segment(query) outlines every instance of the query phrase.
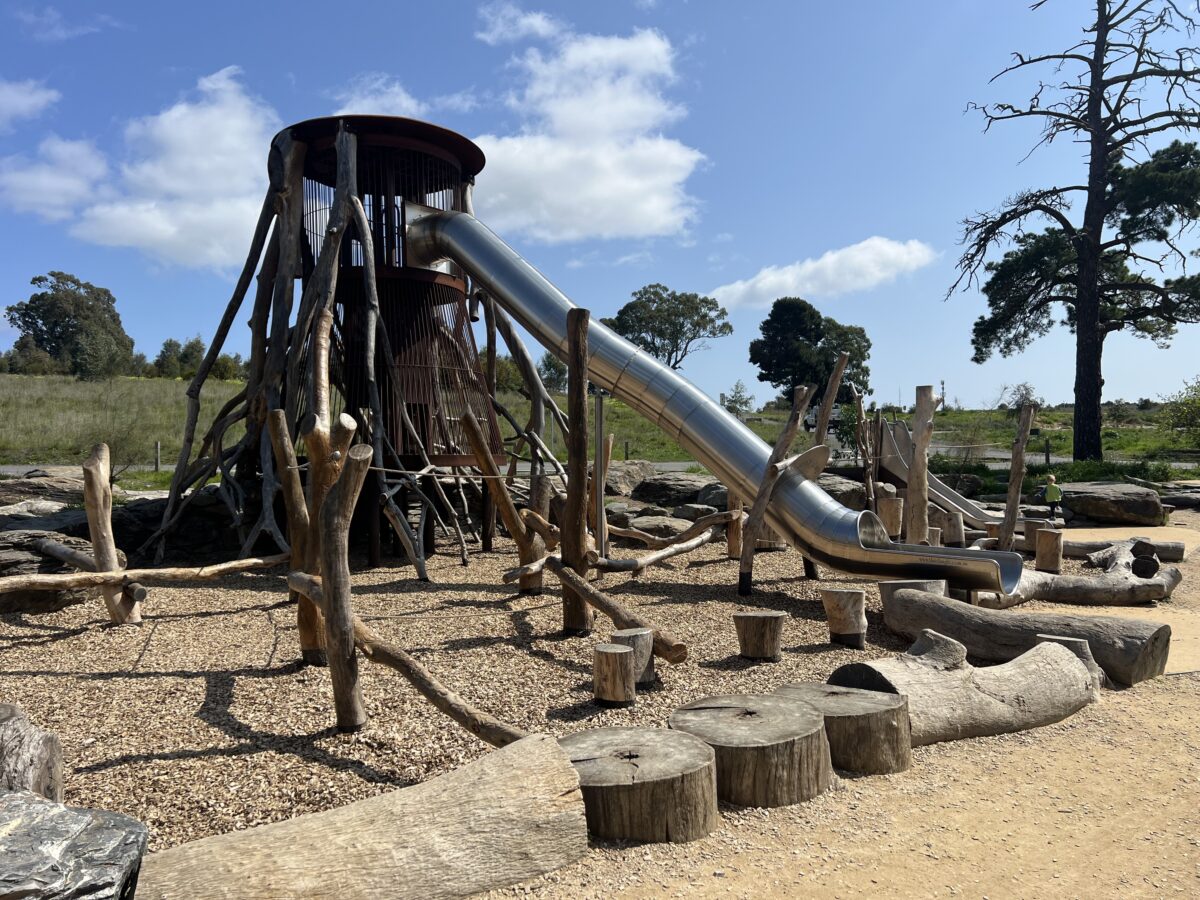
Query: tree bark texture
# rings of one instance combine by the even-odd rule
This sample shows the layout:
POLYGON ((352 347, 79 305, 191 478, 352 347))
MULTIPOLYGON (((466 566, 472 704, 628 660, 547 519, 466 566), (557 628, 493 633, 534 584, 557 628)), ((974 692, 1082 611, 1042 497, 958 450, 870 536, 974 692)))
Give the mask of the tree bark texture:
POLYGON ((744 658, 753 660, 778 661, 781 656, 782 632, 787 616, 785 612, 772 610, 736 611, 733 618, 739 645, 739 654, 744 658))
POLYGON ((865 774, 890 774, 904 771, 911 767, 911 732, 907 699, 897 694, 817 683, 793 683, 777 688, 776 694, 810 704, 823 714, 832 763, 837 769, 865 774))
POLYGON ((1005 509, 998 538, 998 549, 1008 551, 1013 549, 1016 525, 1020 510, 1021 488, 1025 472, 1025 450, 1032 424, 1035 407, 1030 403, 1025 403, 1021 408, 1017 433, 1013 441, 1009 479, 1005 509))
POLYGON ((57 735, 34 725, 18 706, 0 702, 0 791, 30 791, 54 802, 61 803, 63 798, 63 757, 61 744, 57 735))
MULTIPOLYGON (((587 469, 587 413, 588 333, 590 314, 586 309, 574 308, 568 312, 567 330, 568 400, 568 416, 570 431, 566 437, 568 478, 565 514, 561 523, 561 553, 564 564, 582 577, 587 575, 586 549, 587 469)), ((567 583, 563 583, 563 631, 569 634, 588 634, 593 628, 593 614, 585 599, 567 583)))
POLYGON ((910 544, 921 544, 927 540, 928 520, 928 451, 933 431, 933 416, 940 399, 934 396, 932 385, 916 387, 916 400, 912 431, 913 446, 904 507, 905 511, 905 541, 910 544))
MULTIPOLYGON (((112 494, 110 480, 110 458, 108 445, 101 443, 94 446, 88 460, 83 464, 84 501, 96 571, 107 572, 120 569, 111 522, 112 494)), ((100 588, 111 622, 115 624, 139 624, 141 620, 140 604, 123 598, 123 584, 103 583, 100 588)))
POLYGON ((635 654, 633 648, 624 644, 610 643, 601 643, 594 646, 593 665, 593 696, 598 705, 610 707, 625 707, 632 706, 636 699, 636 679, 637 675, 635 654))

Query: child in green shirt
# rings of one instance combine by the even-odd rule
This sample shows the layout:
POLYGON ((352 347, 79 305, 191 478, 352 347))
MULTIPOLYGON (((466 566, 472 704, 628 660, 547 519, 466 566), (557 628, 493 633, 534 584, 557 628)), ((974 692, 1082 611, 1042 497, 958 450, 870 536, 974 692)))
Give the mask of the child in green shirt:
POLYGON ((1054 523, 1056 519, 1059 506, 1062 500, 1063 494, 1062 489, 1056 483, 1056 477, 1052 474, 1046 475, 1046 484, 1043 489, 1046 502, 1049 507, 1049 522, 1054 523))

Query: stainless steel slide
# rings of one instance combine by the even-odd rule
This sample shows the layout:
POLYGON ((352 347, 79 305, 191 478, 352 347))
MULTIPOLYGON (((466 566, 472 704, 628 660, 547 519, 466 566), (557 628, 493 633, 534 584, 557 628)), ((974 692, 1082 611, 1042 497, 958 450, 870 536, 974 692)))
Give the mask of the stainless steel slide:
MULTIPOLYGON (((1018 554, 905 545, 891 542, 875 514, 848 510, 800 473, 791 470, 780 479, 767 516, 772 527, 805 555, 836 570, 877 579, 943 578, 958 587, 1011 593, 1015 588, 1023 566, 1018 554)), ((726 484, 743 497, 753 497, 763 475, 770 449, 758 436, 679 375, 593 319, 589 333, 590 378, 665 430, 726 484)), ((446 258, 460 266, 547 349, 564 358, 566 349, 565 322, 572 301, 478 220, 466 213, 409 210, 407 251, 414 264, 429 265, 446 258)))

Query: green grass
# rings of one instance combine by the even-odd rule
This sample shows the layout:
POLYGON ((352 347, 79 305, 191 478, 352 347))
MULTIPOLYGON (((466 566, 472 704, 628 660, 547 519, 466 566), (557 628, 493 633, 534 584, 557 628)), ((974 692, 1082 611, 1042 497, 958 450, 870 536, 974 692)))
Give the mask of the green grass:
MULTIPOLYGON (((0 464, 23 464, 72 465, 82 463, 96 442, 109 443, 115 467, 153 464, 155 440, 162 442, 163 467, 172 469, 180 448, 186 409, 186 382, 160 379, 120 378, 104 382, 82 382, 66 376, 25 376, 0 374, 0 464)), ((218 409, 242 388, 238 383, 212 381, 203 390, 198 438, 211 421, 218 409)))

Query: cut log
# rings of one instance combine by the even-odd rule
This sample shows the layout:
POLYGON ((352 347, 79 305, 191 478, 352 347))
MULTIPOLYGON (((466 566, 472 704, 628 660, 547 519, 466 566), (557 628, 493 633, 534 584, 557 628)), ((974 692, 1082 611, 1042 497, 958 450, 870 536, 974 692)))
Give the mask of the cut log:
POLYGON ((1089 704, 1095 697, 1091 676, 1084 664, 1069 649, 1053 643, 1040 643, 1008 663, 978 670, 966 662, 967 648, 959 642, 926 628, 907 652, 896 657, 842 666, 830 674, 829 684, 906 695, 911 725, 912 746, 1027 730, 1063 720, 1089 704))
POLYGON ((1053 528, 1043 528, 1036 531, 1035 566, 1037 571, 1057 574, 1061 572, 1063 553, 1063 532, 1053 528))
POLYGON ((911 461, 909 467, 905 508, 905 541, 910 544, 920 544, 927 540, 928 518, 928 451, 933 431, 933 415, 940 401, 934 394, 932 386, 925 385, 916 387, 916 400, 913 419, 911 461))
MULTIPOLYGON (((88 460, 83 464, 84 501, 96 570, 100 573, 120 569, 111 523, 112 494, 110 480, 110 461, 108 445, 101 443, 94 446, 88 460)), ((139 624, 141 620, 140 604, 124 599, 123 586, 109 583, 101 586, 101 592, 112 623, 119 624, 139 624)))
MULTIPOLYGON (((84 550, 70 547, 58 540, 46 538, 35 543, 34 547, 38 552, 83 571, 97 571, 95 557, 84 550)), ((141 603, 147 598, 148 594, 146 587, 137 582, 130 582, 122 587, 122 601, 128 604, 141 603)), ((119 565, 123 568, 125 564, 124 555, 118 549, 117 553, 119 565)))
POLYGON ((733 618, 739 644, 739 653, 744 659, 777 661, 781 658, 782 629, 788 614, 781 611, 766 610, 735 612, 733 618))
POLYGON ((277 554, 272 556, 240 559, 198 568, 168 567, 153 569, 135 569, 100 572, 82 572, 46 575, 25 575, 0 578, 0 594, 12 591, 35 590, 57 591, 65 589, 114 585, 121 586, 133 582, 159 583, 177 581, 207 580, 230 574, 260 568, 269 568, 289 561, 289 554, 277 554))
POLYGON ((964 518, 962 512, 952 512, 947 514, 942 536, 944 546, 960 548, 966 546, 964 518))
MULTIPOLYGON (((47 538, 63 542, 91 560, 91 544, 86 539, 68 537, 55 532, 40 530, 10 530, 0 532, 0 585, 4 585, 8 578, 33 575, 70 574, 73 568, 38 551, 39 543, 47 538)), ((0 614, 53 612, 71 605, 85 603, 95 599, 95 592, 84 588, 55 590, 0 590, 0 614)))
POLYGON ((903 529, 904 510, 905 500, 899 497, 879 497, 877 500, 878 514, 889 537, 895 540, 901 536, 903 529))
POLYGON ((653 629, 646 627, 615 630, 611 636, 611 643, 630 647, 634 654, 635 682, 640 685, 653 683, 656 677, 653 652, 654 636, 653 629))
MULTIPOLYGON (((1161 562, 1182 562, 1186 557, 1186 545, 1181 542, 1167 541, 1151 541, 1146 538, 1135 538, 1131 539, 1140 541, 1149 546, 1154 555, 1158 557, 1161 562)), ((1096 552, 1110 548, 1118 540, 1108 541, 1080 541, 1064 540, 1064 556, 1068 558, 1084 558, 1096 552)))
POLYGON ((927 541, 929 546, 934 547, 940 547, 942 544, 942 529, 938 527, 927 527, 927 541))
POLYGON ((811 799, 826 790, 833 779, 829 747, 821 713, 810 704, 779 695, 726 695, 700 699, 679 708, 669 718, 670 727, 694 735, 712 746, 716 756, 718 796, 724 801, 743 806, 772 807, 791 805, 811 799))
MULTIPOLYGON (((567 316, 568 412, 570 431, 564 438, 568 453, 568 475, 566 505, 563 518, 559 522, 561 533, 560 551, 564 564, 581 577, 587 576, 587 531, 586 522, 587 498, 587 430, 588 336, 590 313, 585 309, 572 307, 567 316)), ((594 625, 594 614, 586 599, 567 582, 562 582, 563 633, 579 635, 590 633, 594 625)))
POLYGON ((1036 406, 1029 402, 1022 404, 1017 431, 1013 443, 1005 510, 998 535, 998 550, 1007 551, 1014 549, 1014 536, 1020 509, 1021 489, 1025 473, 1025 452, 1036 406))
POLYGON ((707 743, 681 731, 643 727, 639 728, 606 728, 584 731, 561 738, 559 743, 577 769, 590 833, 599 839, 682 843, 700 839, 715 829, 720 821, 717 800, 715 752, 707 743))
POLYGON ((915 590, 947 596, 948 584, 946 580, 940 579, 930 579, 928 580, 899 580, 879 582, 878 586, 882 603, 886 603, 898 590, 915 590))
POLYGON ((399 898, 462 897, 518 883, 554 870, 582 857, 587 849, 586 823, 578 775, 552 737, 535 734, 456 770, 423 783, 329 810, 187 843, 145 858, 137 900, 205 897, 211 900, 264 900, 286 896, 313 898, 399 898))
POLYGON ((1059 644, 1070 650, 1084 663, 1092 677, 1093 684, 1097 691, 1102 688, 1112 687, 1112 682, 1096 662, 1090 648, 1089 644, 1086 639, 1055 635, 1039 634, 1036 639, 1040 642, 1047 642, 1059 644))
POLYGON ((740 559, 743 535, 742 500, 731 491, 727 493, 727 509, 732 515, 727 525, 726 533, 727 547, 727 558, 732 559, 740 559))
POLYGON ((613 707, 628 707, 633 705, 636 699, 636 682, 635 655, 632 647, 626 645, 611 643, 601 643, 594 646, 593 669, 593 690, 595 702, 600 706, 613 707))
POLYGON ((867 626, 865 611, 865 591, 861 589, 826 589, 822 588, 820 594, 828 621, 831 643, 839 644, 856 649, 864 649, 867 626))
POLYGON ((1023 536, 1022 550, 1027 553, 1036 554, 1037 538, 1038 533, 1042 530, 1054 529, 1054 525, 1047 520, 1043 519, 1031 519, 1027 518, 1022 522, 1023 536))
MULTIPOLYGON (((0 792, 0 880, 0 895, 8 900, 76 900, 109 898, 131 900, 138 883, 139 867, 149 839, 146 827, 128 816, 103 810, 68 807, 23 790, 0 792)), ((192 885, 191 896, 196 897, 199 881, 192 885)), ((141 900, 144 895, 139 889, 136 896, 141 900)))
POLYGON ((911 735, 907 698, 895 694, 816 683, 794 683, 779 687, 775 693, 811 704, 823 714, 832 763, 835 767, 847 771, 868 774, 890 774, 904 771, 911 767, 911 735))
POLYGON ((0 790, 17 791, 22 790, 31 791, 53 802, 61 802, 63 794, 63 761, 61 745, 57 735, 35 726, 18 706, 0 702, 0 790))
POLYGON ((841 351, 830 374, 818 413, 813 438, 813 447, 825 443, 833 409, 846 367, 849 361, 849 352, 841 351))
POLYGON ((885 625, 894 632, 914 640, 924 629, 933 629, 964 644, 974 658, 999 662, 1012 660, 1034 647, 1040 633, 1087 639, 1096 662, 1114 682, 1131 685, 1164 673, 1169 650, 1171 630, 1169 625, 1137 619, 1126 619, 1114 617, 988 610, 917 590, 904 590, 883 601, 885 625))

